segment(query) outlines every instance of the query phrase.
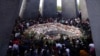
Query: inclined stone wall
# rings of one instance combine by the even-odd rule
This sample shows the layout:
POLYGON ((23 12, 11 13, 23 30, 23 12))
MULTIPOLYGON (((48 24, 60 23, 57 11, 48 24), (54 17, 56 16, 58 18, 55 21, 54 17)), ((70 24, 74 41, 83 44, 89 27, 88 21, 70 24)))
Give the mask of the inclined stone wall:
POLYGON ((21 0, 0 0, 0 56, 5 56, 6 54, 6 53, 8 46, 9 41, 11 32, 13 28, 15 22, 15 18, 16 20, 18 16, 21 3, 21 0))

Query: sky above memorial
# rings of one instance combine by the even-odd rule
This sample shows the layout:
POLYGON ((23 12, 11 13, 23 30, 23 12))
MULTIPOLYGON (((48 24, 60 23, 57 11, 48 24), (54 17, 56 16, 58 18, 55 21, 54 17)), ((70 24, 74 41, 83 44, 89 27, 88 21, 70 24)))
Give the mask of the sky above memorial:
POLYGON ((77 4, 79 5, 79 0, 77 0, 77 4))

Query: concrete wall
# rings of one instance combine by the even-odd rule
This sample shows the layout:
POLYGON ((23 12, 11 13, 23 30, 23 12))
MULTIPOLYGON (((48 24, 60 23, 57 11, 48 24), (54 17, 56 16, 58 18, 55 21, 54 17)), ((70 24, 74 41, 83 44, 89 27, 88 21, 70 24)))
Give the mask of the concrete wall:
POLYGON ((15 20, 18 16, 21 3, 21 0, 0 0, 0 56, 5 56, 7 48, 8 48, 8 43, 12 29, 15 22, 15 20))
POLYGON ((76 2, 75 1, 77 0, 62 0, 62 16, 65 18, 75 18, 77 16, 77 12, 76 7, 77 9, 76 2))
POLYGON ((26 8, 23 15, 24 18, 37 18, 39 11, 39 6, 40 0, 27 0, 27 3, 26 8))
POLYGON ((100 0, 86 0, 88 12, 89 17, 90 21, 90 26, 91 24, 93 38, 96 50, 96 56, 100 56, 100 0))
POLYGON ((56 17, 57 9, 57 0, 44 0, 43 9, 43 17, 56 17))

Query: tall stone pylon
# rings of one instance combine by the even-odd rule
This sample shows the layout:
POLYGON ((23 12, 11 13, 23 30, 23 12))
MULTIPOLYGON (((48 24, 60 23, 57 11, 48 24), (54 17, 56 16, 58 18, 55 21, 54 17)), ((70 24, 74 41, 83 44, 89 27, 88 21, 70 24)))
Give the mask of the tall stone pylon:
POLYGON ((68 19, 77 17, 77 8, 76 3, 77 5, 76 0, 62 0, 62 17, 68 19))
POLYGON ((46 18, 51 17, 56 17, 57 9, 57 0, 44 0, 43 9, 43 17, 48 17, 46 18))
POLYGON ((82 19, 87 19, 88 17, 88 13, 87 9, 86 0, 80 0, 80 10, 82 19))
POLYGON ((38 17, 39 10, 39 6, 40 0, 27 0, 26 7, 25 11, 24 12, 23 17, 29 19, 29 18, 33 19, 38 17))
POLYGON ((22 0, 21 9, 20 7, 19 17, 22 18, 23 18, 23 15, 26 8, 27 2, 27 0, 22 0))

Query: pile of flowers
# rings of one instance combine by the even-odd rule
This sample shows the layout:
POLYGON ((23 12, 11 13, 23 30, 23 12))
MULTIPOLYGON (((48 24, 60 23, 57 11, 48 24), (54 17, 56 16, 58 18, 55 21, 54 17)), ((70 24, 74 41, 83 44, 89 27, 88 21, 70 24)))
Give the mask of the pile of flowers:
POLYGON ((37 24, 32 26, 27 29, 26 29, 24 33, 28 34, 29 35, 35 35, 37 39, 41 38, 40 35, 44 36, 44 38, 51 39, 55 39, 53 40, 58 39, 59 39, 61 34, 62 35, 69 37, 81 37, 82 35, 82 33, 79 28, 73 26, 65 25, 64 25, 60 23, 46 23, 44 24, 37 24))

